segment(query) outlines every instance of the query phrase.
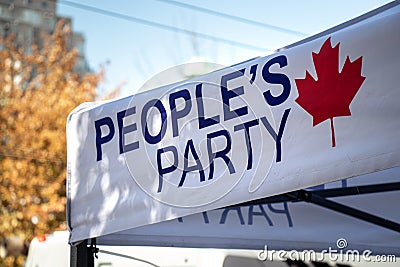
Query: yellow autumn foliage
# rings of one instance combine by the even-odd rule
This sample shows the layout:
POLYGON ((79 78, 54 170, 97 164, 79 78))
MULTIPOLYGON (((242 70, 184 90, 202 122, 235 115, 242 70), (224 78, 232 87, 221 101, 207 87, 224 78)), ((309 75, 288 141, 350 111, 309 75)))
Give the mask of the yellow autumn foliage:
MULTIPOLYGON (((28 52, 16 46, 12 37, 0 41, 0 201, 0 238, 16 235, 28 240, 39 234, 48 233, 58 229, 66 229, 65 217, 66 193, 65 183, 66 175, 66 141, 65 128, 67 116, 71 110, 82 102, 93 101, 96 96, 96 88, 101 78, 100 74, 86 74, 83 78, 73 70, 78 56, 77 49, 68 49, 67 43, 70 36, 70 29, 60 22, 57 26, 52 36, 47 36, 41 49, 34 45, 28 52)), ((0 266, 18 266, 22 264, 22 257, 16 259, 8 257, 0 261, 0 266)))

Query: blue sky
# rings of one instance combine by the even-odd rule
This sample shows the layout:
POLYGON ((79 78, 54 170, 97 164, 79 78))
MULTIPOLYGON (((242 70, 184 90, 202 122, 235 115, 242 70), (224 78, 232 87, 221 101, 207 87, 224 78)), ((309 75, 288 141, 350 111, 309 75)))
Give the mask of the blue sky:
POLYGON ((60 0, 57 7, 58 15, 72 17, 74 31, 82 33, 86 40, 86 57, 91 68, 97 72, 101 65, 105 66, 106 76, 105 80, 100 86, 100 91, 109 91, 124 81, 121 96, 133 94, 148 80, 158 73, 173 66, 200 59, 204 61, 227 65, 231 65, 258 56, 270 54, 275 50, 337 25, 390 2, 386 0, 351 1, 347 0, 306 0, 302 1, 290 0, 277 1, 261 0, 240 1, 236 0, 201 1, 176 0, 176 1, 264 23, 272 27, 258 26, 229 19, 170 4, 162 0, 114 0, 60 0), (214 36, 220 38, 259 47, 255 49, 205 39, 198 36, 184 34, 138 23, 81 8, 73 7, 71 2, 153 22, 214 36), (277 31, 272 26, 283 28, 277 31), (287 31, 293 31, 298 33, 291 33, 287 31))

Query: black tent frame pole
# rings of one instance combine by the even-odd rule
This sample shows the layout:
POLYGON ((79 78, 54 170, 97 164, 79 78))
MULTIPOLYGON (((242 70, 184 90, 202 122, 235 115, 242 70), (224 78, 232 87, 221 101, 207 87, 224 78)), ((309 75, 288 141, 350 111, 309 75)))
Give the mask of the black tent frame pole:
POLYGON ((365 194, 374 193, 379 193, 393 191, 399 191, 400 189, 400 182, 390 182, 392 183, 375 184, 369 185, 355 186, 340 188, 336 188, 319 190, 311 191, 314 193, 319 195, 320 196, 325 198, 330 197, 334 197, 345 196, 365 194))
POLYGON ((374 215, 342 204, 334 201, 329 200, 315 193, 304 190, 300 190, 297 194, 293 194, 289 193, 289 196, 292 196, 294 198, 298 198, 303 200, 317 205, 323 207, 360 219, 367 222, 375 224, 380 226, 400 233, 400 224, 384 218, 380 217, 374 215))
POLYGON ((70 267, 94 267, 94 256, 95 250, 93 249, 93 245, 88 246, 88 240, 83 240, 83 241, 76 245, 70 245, 70 267))
POLYGON ((400 182, 394 182, 392 183, 388 183, 368 185, 329 189, 317 190, 312 191, 304 189, 282 194, 261 199, 254 200, 230 206, 228 207, 254 205, 271 203, 288 202, 299 202, 303 201, 318 205, 325 208, 345 214, 350 216, 394 231, 400 234, 400 224, 392 221, 342 204, 337 202, 325 199, 331 197, 350 196, 354 196, 363 194, 378 193, 393 191, 400 191, 400 182))

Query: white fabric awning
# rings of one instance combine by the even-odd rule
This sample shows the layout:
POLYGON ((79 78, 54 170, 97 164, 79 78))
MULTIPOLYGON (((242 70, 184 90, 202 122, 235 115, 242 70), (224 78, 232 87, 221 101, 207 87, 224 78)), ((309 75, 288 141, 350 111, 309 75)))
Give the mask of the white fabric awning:
MULTIPOLYGON (((371 255, 395 255, 400 256, 400 234, 390 229, 319 206, 310 202, 300 201, 296 199, 288 200, 282 196, 268 199, 264 202, 254 203, 250 205, 233 206, 192 215, 168 221, 131 229, 103 236, 97 238, 97 244, 106 245, 134 245, 227 248, 262 250, 266 247, 270 250, 298 251, 311 250, 317 253, 321 253, 325 250, 343 254, 349 250, 358 250, 361 256, 366 251, 371 251, 371 255)), ((400 196, 398 191, 400 187, 400 168, 398 167, 335 182, 306 190, 312 194, 329 194, 329 200, 373 214, 386 220, 400 222, 400 214, 391 203, 398 203, 400 196), (382 185, 392 186, 395 182, 397 191, 378 188, 382 185), (355 195, 350 189, 355 187, 359 190, 355 195)))
MULTIPOLYGON (((210 240, 219 240, 221 246, 228 246, 222 240, 232 238, 226 233, 237 229, 218 225, 209 233, 216 233, 215 237, 190 233, 199 223, 199 214, 186 217, 182 225, 175 220, 157 225, 153 224, 207 211, 211 219, 221 220, 223 210, 213 210, 244 202, 303 189, 353 177, 362 184, 371 184, 365 177, 374 177, 376 184, 381 184, 380 170, 394 169, 397 175, 400 162, 400 92, 399 81, 400 57, 400 8, 397 1, 346 26, 320 35, 266 57, 258 58, 182 82, 110 102, 82 104, 70 114, 67 126, 68 171, 67 184, 67 211, 71 242, 97 237, 107 243, 134 244, 146 241, 139 236, 145 234, 150 244, 173 244, 170 240, 188 246, 191 242, 181 241, 179 233, 172 239, 162 237, 167 232, 147 236, 147 227, 156 232, 164 227, 179 228, 189 236, 193 246, 206 246, 210 240)), ((283 201, 275 209, 272 203, 270 209, 282 222, 273 225, 283 231, 265 232, 254 243, 259 244, 267 240, 278 247, 301 248, 317 243, 321 232, 328 233, 320 247, 337 240, 339 232, 344 231, 352 244, 363 246, 374 239, 367 230, 369 223, 365 223, 300 203, 289 204, 293 227, 288 229, 283 201), (306 236, 299 232, 310 233, 310 240, 300 240, 306 236), (291 242, 287 239, 290 235, 299 237, 291 242), (321 219, 321 225, 317 232, 315 224, 321 219), (319 218, 310 218, 314 214, 320 214, 319 218), (308 231, 307 224, 312 226, 308 231)), ((399 246, 399 234, 392 230, 380 229, 376 233, 381 236, 377 251, 391 251, 399 246)), ((392 206, 399 201, 398 193, 387 192, 375 203, 382 203, 392 220, 399 221, 398 213, 392 206)), ((368 195, 342 199, 369 209, 370 204, 368 195)), ((241 248, 254 241, 250 239, 235 243, 241 248)), ((248 228, 250 207, 245 207, 243 211, 248 217, 245 223, 248 228)), ((398 174, 393 181, 400 181, 398 174)), ((233 237, 242 240, 241 236, 233 237)))

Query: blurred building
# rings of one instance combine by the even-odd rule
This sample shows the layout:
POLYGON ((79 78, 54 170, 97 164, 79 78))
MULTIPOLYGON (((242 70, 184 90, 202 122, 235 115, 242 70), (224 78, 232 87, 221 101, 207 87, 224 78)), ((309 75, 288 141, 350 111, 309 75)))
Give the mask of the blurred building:
MULTIPOLYGON (((23 47, 29 51, 32 43, 37 43, 40 47, 43 43, 43 35, 46 34, 48 35, 53 33, 55 26, 59 20, 64 20, 66 24, 71 26, 72 30, 72 22, 70 18, 57 16, 56 12, 57 0, 0 0, 0 37, 6 37, 12 34, 16 34, 16 39, 17 45, 23 47)), ((84 74, 90 71, 85 57, 84 48, 85 40, 82 34, 72 32, 72 36, 69 39, 69 48, 76 47, 79 52, 79 58, 74 69, 79 73, 84 74)))

